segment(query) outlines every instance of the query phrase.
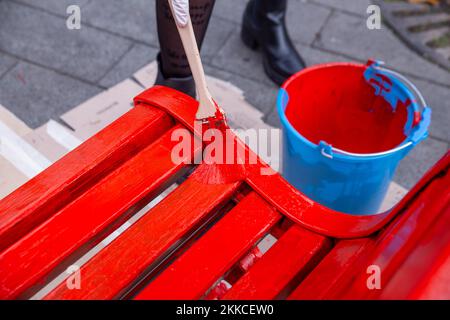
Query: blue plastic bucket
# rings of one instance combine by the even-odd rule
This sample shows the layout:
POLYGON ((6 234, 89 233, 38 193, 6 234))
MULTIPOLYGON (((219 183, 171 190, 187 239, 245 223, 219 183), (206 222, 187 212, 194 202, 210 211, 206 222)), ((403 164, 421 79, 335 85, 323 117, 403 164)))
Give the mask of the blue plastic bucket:
POLYGON ((431 112, 420 93, 410 81, 398 73, 381 67, 381 63, 369 61, 368 65, 344 63, 325 64, 306 69, 293 76, 281 88, 278 96, 277 107, 283 130, 283 176, 295 187, 312 199, 330 208, 341 212, 358 215, 374 214, 378 212, 400 160, 404 158, 417 144, 428 136, 431 112))

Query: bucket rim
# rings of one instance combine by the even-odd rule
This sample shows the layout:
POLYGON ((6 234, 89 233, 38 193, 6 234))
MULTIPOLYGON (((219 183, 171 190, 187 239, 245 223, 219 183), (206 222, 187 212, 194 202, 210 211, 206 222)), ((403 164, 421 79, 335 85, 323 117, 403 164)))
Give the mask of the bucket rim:
MULTIPOLYGON (((336 158, 344 160, 348 160, 353 158, 358 159, 371 159, 385 157, 412 147, 420 141, 412 141, 409 136, 405 138, 405 140, 396 147, 388 150, 374 153, 353 153, 336 148, 322 141, 318 144, 312 142, 295 129, 287 117, 285 113, 289 100, 289 95, 286 88, 299 77, 303 76, 308 73, 321 69, 335 67, 354 67, 362 69, 366 69, 374 62, 370 61, 366 64, 351 62, 332 62, 319 64, 306 68, 295 74, 285 81, 279 90, 276 104, 279 117, 282 124, 289 132, 305 143, 310 147, 316 149, 321 148, 322 155, 331 159, 336 158)), ((423 106, 424 111, 430 111, 425 103, 423 106)), ((423 138, 427 137, 427 133, 423 134, 423 138)), ((402 76, 402 78, 396 80, 403 80, 406 78, 402 76)))
MULTIPOLYGON (((349 152, 336 148, 324 143, 321 151, 324 156, 328 158, 339 158, 343 160, 347 160, 355 158, 362 159, 360 158, 368 159, 379 158, 387 156, 412 146, 413 145, 411 141, 408 141, 403 143, 399 146, 393 149, 377 153, 368 153, 364 154, 354 153, 349 152), (329 147, 332 149, 331 152, 325 150, 327 145, 329 147)), ((277 102, 278 113, 282 124, 284 128, 288 130, 290 134, 292 134, 313 149, 317 149, 321 148, 320 144, 316 144, 312 142, 305 137, 301 134, 295 129, 287 118, 284 111, 282 104, 277 102)), ((284 94, 281 87, 278 97, 279 97, 284 94)))

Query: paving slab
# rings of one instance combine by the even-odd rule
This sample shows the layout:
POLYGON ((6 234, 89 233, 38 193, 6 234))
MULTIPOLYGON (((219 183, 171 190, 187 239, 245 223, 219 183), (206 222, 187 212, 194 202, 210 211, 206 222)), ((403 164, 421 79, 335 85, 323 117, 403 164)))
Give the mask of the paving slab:
MULTIPOLYGON (((424 1, 415 1, 415 4, 410 1, 400 1, 394 2, 386 0, 373 0, 376 4, 380 6, 383 17, 383 21, 390 27, 401 40, 420 55, 435 63, 450 72, 450 47, 433 48, 443 41, 450 30, 450 12, 444 8, 440 9, 438 6, 431 6, 424 1)), ((445 0, 441 0, 442 6, 443 8, 445 0)))
POLYGON ((156 23, 155 0, 94 0, 82 11, 83 17, 87 23, 96 27, 139 41, 158 47, 158 40, 156 23))
POLYGON ((342 11, 346 11, 363 16, 367 15, 366 11, 371 2, 370 0, 337 0, 339 1, 333 0, 311 0, 311 2, 319 4, 342 11))
POLYGON ((252 50, 245 46, 241 40, 239 32, 234 32, 218 53, 216 57, 211 61, 211 65, 235 74, 255 81, 262 84, 271 85, 272 83, 264 73, 262 61, 262 56, 260 52, 252 50))
POLYGON ((204 62, 209 62, 216 56, 218 51, 222 48, 224 44, 235 30, 235 26, 232 22, 213 16, 210 21, 201 50, 202 60, 204 62))
POLYGON ((398 169, 394 178, 395 181, 404 187, 408 189, 412 188, 420 179, 436 162, 440 160, 445 153, 449 150, 449 144, 430 138, 429 138, 420 144, 406 157, 400 162, 398 169))
POLYGON ((17 61, 16 59, 7 55, 0 53, 0 78, 11 68, 12 68, 17 61))
POLYGON ((135 44, 127 54, 122 58, 120 62, 111 69, 99 83, 103 87, 109 88, 113 86, 127 78, 129 78, 137 71, 152 61, 155 60, 158 50, 152 47, 146 45, 140 44, 135 44))
POLYGON ((132 46, 130 41, 112 36, 106 33, 84 26, 79 30, 69 30, 66 26, 66 20, 44 12, 19 4, 3 0, 0 4, 0 49, 18 57, 59 71, 92 82, 98 81, 124 53, 132 46))
POLYGON ((82 102, 99 93, 101 89, 74 79, 40 67, 26 63, 21 62, 7 73, 0 81, 0 100, 2 104, 31 127, 35 128, 45 123, 51 118, 55 119, 63 113, 75 107, 82 102))
POLYGON ((288 31, 293 41, 299 43, 310 44, 313 42, 328 18, 331 12, 331 10, 327 8, 308 2, 300 0, 290 0, 288 3, 288 7, 286 19, 288 31))
POLYGON ((314 44, 315 47, 326 49, 337 53, 346 55, 361 60, 366 60, 372 58, 383 60, 390 66, 405 73, 415 75, 418 77, 450 86, 450 76, 448 72, 424 59, 409 49, 385 26, 378 30, 370 30, 366 27, 366 19, 338 12, 334 12, 328 21, 321 34, 321 36, 314 44))
MULTIPOLYGON (((317 33, 323 25, 331 11, 331 10, 324 7, 316 5, 312 3, 301 0, 290 0, 288 3, 288 8, 286 20, 289 33, 294 41, 308 44, 313 41, 317 33)), ((241 25, 244 11, 248 1, 238 0, 230 0, 222 1, 218 0, 215 5, 213 16, 217 16, 231 21, 236 25, 241 25)))
POLYGON ((432 120, 430 128, 430 132, 431 136, 441 139, 447 142, 450 142, 450 89, 446 87, 433 84, 432 83, 415 78, 411 78, 411 79, 424 96, 428 105, 432 108, 432 120))
MULTIPOLYGON (((155 0, 133 0, 127 1, 126 7, 121 0, 96 0, 88 5, 84 11, 84 17, 88 23, 99 28, 142 42, 157 48, 159 45, 156 22, 155 4, 155 0)), ((233 28, 233 24, 223 19, 213 17, 209 26, 202 49, 202 53, 204 61, 209 61, 218 51, 229 36, 233 28)))
POLYGON ((205 70, 206 74, 231 83, 242 90, 243 90, 245 98, 252 106, 259 110, 264 114, 269 113, 275 106, 278 88, 275 84, 269 83, 268 84, 241 77, 241 76, 219 69, 213 66, 206 65, 205 70))
POLYGON ((216 0, 214 9, 213 16, 217 16, 231 21, 238 25, 240 25, 242 21, 242 17, 248 0, 216 0))
POLYGON ((270 113, 266 114, 264 118, 263 119, 267 124, 276 128, 280 128, 282 127, 281 124, 276 108, 274 108, 270 113))
POLYGON ((66 11, 68 6, 73 5, 78 5, 82 9, 93 0, 12 0, 15 2, 26 4, 35 7, 40 8, 46 11, 51 12, 58 15, 62 15, 66 16, 67 15, 66 11))
POLYGON ((279 89, 276 85, 272 84, 268 85, 259 83, 253 80, 246 79, 235 75, 232 75, 229 80, 233 84, 244 91, 244 95, 246 100, 253 106, 260 110, 263 114, 267 114, 276 108, 277 93, 279 89))
MULTIPOLYGON (((310 66, 323 63, 334 62, 357 62, 357 60, 341 55, 332 53, 318 49, 313 48, 299 43, 295 44, 297 50, 301 55, 305 61, 306 65, 310 66)), ((359 62, 363 62, 362 60, 359 62)))

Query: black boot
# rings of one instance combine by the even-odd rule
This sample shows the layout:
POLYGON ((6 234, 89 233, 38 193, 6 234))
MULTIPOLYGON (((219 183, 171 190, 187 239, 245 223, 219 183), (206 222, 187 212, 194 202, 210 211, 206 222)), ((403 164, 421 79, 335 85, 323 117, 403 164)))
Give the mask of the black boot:
POLYGON ((250 0, 244 14, 241 35, 243 42, 252 49, 257 49, 258 47, 262 48, 264 68, 266 73, 273 82, 280 85, 288 78, 305 67, 305 63, 296 50, 287 32, 285 21, 285 17, 287 0, 250 0))
POLYGON ((182 77, 165 77, 162 71, 160 54, 157 58, 158 66, 158 72, 156 80, 154 85, 159 85, 169 87, 182 92, 196 99, 196 89, 194 81, 192 76, 182 77))

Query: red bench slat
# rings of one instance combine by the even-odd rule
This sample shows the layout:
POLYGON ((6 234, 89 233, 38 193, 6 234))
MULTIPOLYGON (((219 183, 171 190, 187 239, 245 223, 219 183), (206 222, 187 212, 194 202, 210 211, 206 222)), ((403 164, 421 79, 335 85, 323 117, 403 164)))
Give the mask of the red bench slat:
MULTIPOLYGON (((412 257, 414 250, 421 246, 421 242, 423 238, 436 223, 448 226, 445 222, 448 216, 446 212, 450 203, 450 172, 433 180, 428 187, 411 204, 403 213, 400 217, 393 222, 385 231, 381 233, 377 240, 377 245, 373 253, 366 262, 366 266, 375 265, 380 268, 384 283, 390 282, 392 277, 398 272, 398 270, 408 257, 412 257), (435 201, 430 201, 430 199, 438 199, 435 201)), ((354 299, 377 299, 381 293, 385 294, 383 290, 368 290, 366 285, 367 275, 364 270, 358 270, 359 274, 342 293, 341 298, 354 299)), ((432 269, 430 264, 438 257, 442 254, 441 250, 445 243, 439 243, 447 239, 445 234, 434 234, 438 241, 435 246, 431 246, 431 241, 428 241, 429 248, 426 251, 426 255, 421 258, 428 266, 426 270, 432 269)), ((390 296, 391 298, 406 299, 412 289, 409 282, 406 280, 396 292, 396 296, 390 296)), ((418 271, 420 268, 413 272, 415 281, 419 281, 423 275, 418 271)))
POLYGON ((196 226, 218 207, 229 200, 241 183, 236 183, 221 185, 211 185, 201 184, 196 177, 191 176, 160 203, 129 228, 108 246, 81 267, 81 278, 82 284, 80 290, 68 290, 64 282, 60 284, 57 288, 45 297, 45 299, 112 299, 117 298, 122 294, 137 280, 144 274, 153 263, 162 257, 164 253, 178 243, 196 226))
POLYGON ((169 116, 160 110, 143 106, 138 106, 113 123, 106 129, 102 131, 15 191, 0 202, 0 252, 22 237, 32 229, 44 221, 77 195, 91 186, 99 176, 114 169, 120 163, 156 139, 174 124, 169 116))
POLYGON ((180 300, 201 298, 211 286, 241 258, 282 216, 254 192, 247 196, 232 210, 196 242, 193 246, 136 296, 136 299, 141 300, 157 299, 162 300, 176 299, 180 300))
POLYGON ((435 284, 431 283, 439 278, 436 272, 450 255, 450 202, 447 202, 447 206, 444 210, 444 214, 439 217, 432 226, 430 226, 420 241, 399 268, 396 269, 395 273, 383 289, 380 296, 381 299, 423 299, 424 292, 429 296, 425 299, 450 299, 450 274, 447 274, 447 279, 441 278, 442 283, 439 285, 437 280, 435 284), (446 289, 442 284, 446 284, 446 289))
POLYGON ((349 269, 357 260, 360 255, 365 252, 372 243, 372 240, 364 238, 363 239, 347 240, 341 240, 336 245, 290 295, 288 299, 293 300, 308 300, 325 299, 330 295, 343 277, 343 274, 347 273, 349 269))
POLYGON ((418 299, 427 300, 431 299, 436 300, 440 300, 445 299, 450 300, 450 285, 449 287, 450 279, 450 245, 442 253, 443 256, 439 260, 440 264, 436 264, 434 269, 429 274, 426 280, 420 287, 419 289, 412 293, 410 297, 413 299, 418 299))
POLYGON ((261 300, 276 299, 290 285, 292 280, 298 281, 326 254, 331 246, 331 241, 324 237, 306 230, 298 226, 294 225, 287 231, 263 257, 252 266, 246 274, 236 282, 223 298, 225 300, 261 300))
MULTIPOLYGON (((370 275, 366 272, 368 267, 374 265, 380 267, 382 287, 386 285, 399 270, 407 257, 413 256, 413 251, 419 247, 424 247, 420 243, 420 239, 428 233, 433 224, 439 224, 446 225, 442 218, 450 201, 449 183, 450 175, 447 173, 441 176, 437 175, 420 194, 416 196, 391 225, 377 235, 370 239, 361 239, 349 241, 340 241, 337 245, 291 295, 289 299, 377 299, 383 292, 383 298, 405 298, 411 294, 415 294, 406 282, 411 281, 411 277, 404 277, 405 283, 395 287, 396 296, 388 295, 388 290, 368 290, 367 281, 370 275), (432 202, 431 198, 438 199, 432 202)), ((442 255, 442 248, 448 240, 445 235, 433 234, 437 238, 435 243, 428 241, 427 259, 423 257, 414 261, 426 260, 430 261, 434 260, 432 254, 442 255)), ((415 281, 424 280, 416 268, 414 272, 415 281)), ((427 271, 432 269, 428 261, 427 271)))
POLYGON ((50 271, 68 258, 74 259, 88 250, 87 243, 92 247, 101 236, 106 236, 105 232, 110 231, 111 224, 117 223, 130 216, 132 210, 143 201, 147 201, 163 188, 186 166, 181 164, 177 165, 172 162, 170 150, 176 142, 171 142, 171 132, 182 126, 177 126, 165 134, 153 144, 147 147, 96 184, 78 198, 2 253, 0 255, 0 277, 2 284, 0 288, 0 298, 15 298, 27 291, 44 278, 50 271))

